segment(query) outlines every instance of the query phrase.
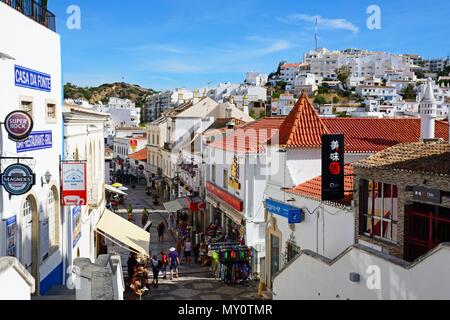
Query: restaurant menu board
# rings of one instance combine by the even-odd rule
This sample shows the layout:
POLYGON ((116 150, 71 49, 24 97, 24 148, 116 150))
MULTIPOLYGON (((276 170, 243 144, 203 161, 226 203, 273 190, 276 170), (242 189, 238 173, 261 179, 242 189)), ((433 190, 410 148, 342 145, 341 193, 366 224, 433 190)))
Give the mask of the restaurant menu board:
POLYGON ((17 236, 16 238, 17 232, 17 218, 18 217, 14 216, 6 220, 6 240, 7 245, 6 250, 6 255, 12 257, 16 257, 16 246, 17 236))

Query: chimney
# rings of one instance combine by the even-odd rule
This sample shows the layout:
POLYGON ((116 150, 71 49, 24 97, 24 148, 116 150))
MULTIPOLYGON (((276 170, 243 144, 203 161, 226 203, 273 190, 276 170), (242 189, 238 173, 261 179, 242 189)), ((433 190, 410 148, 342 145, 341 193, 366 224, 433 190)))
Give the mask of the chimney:
POLYGON ((421 141, 429 140, 435 138, 435 125, 437 114, 437 107, 436 100, 434 96, 433 87, 433 83, 430 77, 425 87, 425 92, 420 104, 421 130, 421 141))

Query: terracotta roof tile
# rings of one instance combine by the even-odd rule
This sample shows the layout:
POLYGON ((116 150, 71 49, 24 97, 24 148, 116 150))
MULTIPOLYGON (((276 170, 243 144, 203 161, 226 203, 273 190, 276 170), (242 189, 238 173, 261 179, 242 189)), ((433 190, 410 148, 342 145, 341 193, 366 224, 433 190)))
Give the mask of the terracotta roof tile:
POLYGON ((322 140, 322 136, 326 131, 324 124, 309 100, 305 93, 302 95, 284 122, 280 130, 280 135, 279 144, 288 147, 321 147, 322 140))
MULTIPOLYGON (((322 186, 322 175, 311 180, 305 182, 288 191, 288 192, 299 195, 319 201, 322 199, 322 194, 321 190, 322 186)), ((346 191, 344 194, 345 197, 343 201, 338 201, 335 203, 346 205, 350 205, 353 198, 353 182, 354 180, 352 175, 353 173, 353 169, 351 165, 345 165, 345 175, 349 175, 344 178, 344 190, 346 191)))
POLYGON ((287 117, 272 117, 270 118, 265 118, 245 125, 235 130, 234 133, 219 141, 213 142, 209 146, 229 151, 240 153, 257 153, 265 151, 265 146, 270 139, 279 132, 281 126, 286 118, 287 117))

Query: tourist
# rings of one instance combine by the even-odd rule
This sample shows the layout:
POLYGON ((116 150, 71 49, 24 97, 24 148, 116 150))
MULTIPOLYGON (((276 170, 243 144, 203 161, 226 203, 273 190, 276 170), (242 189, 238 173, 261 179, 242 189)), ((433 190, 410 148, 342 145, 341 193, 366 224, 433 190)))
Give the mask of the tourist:
POLYGON ((161 263, 157 258, 156 256, 153 256, 151 260, 151 266, 153 274, 153 281, 152 283, 154 287, 158 287, 158 278, 160 270, 161 264, 161 263))
POLYGON ((169 257, 169 265, 171 277, 171 280, 173 280, 173 275, 175 272, 175 277, 178 278, 178 267, 180 263, 178 254, 175 248, 172 247, 170 250, 169 257))
POLYGON ((159 240, 159 242, 163 242, 164 240, 165 226, 163 222, 161 220, 161 222, 158 226, 157 228, 159 240))
POLYGON ((167 267, 169 263, 169 259, 167 255, 164 251, 161 251, 161 263, 162 267, 161 270, 163 273, 163 279, 166 279, 167 277, 167 267))
POLYGON ((193 254, 194 260, 194 264, 197 264, 199 260, 200 250, 200 244, 197 243, 193 248, 193 254))
POLYGON ((192 244, 189 237, 187 237, 186 239, 185 237, 184 248, 185 264, 188 268, 190 265, 192 253, 192 244))

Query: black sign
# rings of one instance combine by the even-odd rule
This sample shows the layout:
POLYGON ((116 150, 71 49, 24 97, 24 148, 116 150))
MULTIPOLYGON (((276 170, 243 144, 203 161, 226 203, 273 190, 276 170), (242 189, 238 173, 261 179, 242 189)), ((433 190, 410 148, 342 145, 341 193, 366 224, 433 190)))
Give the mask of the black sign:
POLYGON ((420 201, 424 201, 439 204, 441 204, 442 200, 441 191, 436 189, 430 189, 422 187, 414 187, 413 190, 413 200, 420 201))
POLYGON ((0 183, 10 195, 16 195, 14 196, 22 195, 28 193, 35 184, 36 180, 35 175, 29 167, 25 165, 21 164, 13 164, 5 169, 5 170, 0 176, 0 183))
POLYGON ((329 201, 344 200, 344 195, 344 137, 343 135, 323 135, 322 140, 322 201, 329 201))

